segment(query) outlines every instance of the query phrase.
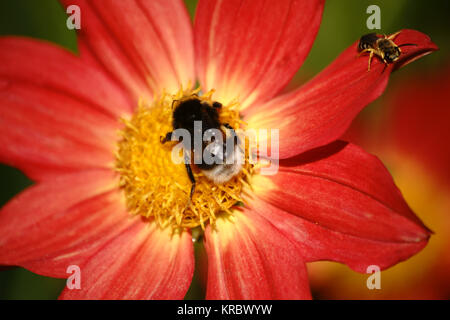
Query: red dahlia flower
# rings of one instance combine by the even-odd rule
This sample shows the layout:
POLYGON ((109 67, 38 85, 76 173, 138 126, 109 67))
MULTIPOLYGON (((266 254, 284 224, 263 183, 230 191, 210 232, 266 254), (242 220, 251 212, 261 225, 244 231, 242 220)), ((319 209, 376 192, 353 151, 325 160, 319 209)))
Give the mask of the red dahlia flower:
POLYGON ((357 42, 346 50, 326 69, 305 85, 288 94, 277 95, 291 79, 308 54, 320 25, 324 1, 272 1, 263 6, 257 1, 199 1, 193 28, 182 1, 76 1, 83 15, 79 39, 80 57, 43 41, 12 37, 0 38, 1 161, 22 170, 37 183, 16 197, 3 208, 0 215, 0 264, 21 266, 39 274, 65 278, 68 265, 78 265, 82 273, 81 289, 64 289, 61 298, 163 299, 184 297, 192 278, 194 263, 191 229, 199 226, 205 229, 205 242, 208 258, 207 298, 284 299, 310 298, 305 262, 331 260, 345 263, 354 270, 364 272, 369 264, 386 268, 414 254, 426 245, 430 233, 409 208, 381 162, 355 145, 337 140, 358 112, 382 93, 393 70, 437 48, 425 34, 411 30, 402 30, 395 40, 396 44, 413 43, 417 45, 403 47, 400 59, 387 67, 375 58, 368 73, 366 56, 357 57, 357 42), (207 101, 219 101, 224 107, 220 114, 234 128, 276 128, 280 130, 279 158, 281 167, 276 175, 264 176, 247 162, 240 174, 222 185, 215 185, 196 171, 197 187, 188 210, 190 183, 183 164, 177 165, 170 160, 170 150, 158 140, 171 128, 171 105, 173 101, 198 91, 190 87, 197 79, 205 93, 199 97, 207 101))

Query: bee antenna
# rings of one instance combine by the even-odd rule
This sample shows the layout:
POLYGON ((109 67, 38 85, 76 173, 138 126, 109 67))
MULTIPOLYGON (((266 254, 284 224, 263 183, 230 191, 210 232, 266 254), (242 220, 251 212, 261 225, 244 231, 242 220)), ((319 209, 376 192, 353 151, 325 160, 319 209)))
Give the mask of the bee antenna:
POLYGON ((173 107, 174 103, 180 101, 178 100, 173 100, 171 107, 173 111, 173 107))
POLYGON ((417 46, 417 44, 408 43, 404 44, 398 45, 398 47, 409 46, 417 46))

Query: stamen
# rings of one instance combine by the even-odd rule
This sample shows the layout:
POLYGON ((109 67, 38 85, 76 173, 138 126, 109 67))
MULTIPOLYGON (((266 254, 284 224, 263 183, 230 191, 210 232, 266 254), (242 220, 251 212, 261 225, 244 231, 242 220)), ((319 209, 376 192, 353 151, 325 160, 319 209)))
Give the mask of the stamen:
MULTIPOLYGON (((178 142, 168 142, 162 145, 160 138, 172 131, 172 116, 173 110, 183 99, 190 98, 194 95, 199 99, 209 103, 213 102, 213 90, 199 96, 200 90, 181 90, 174 95, 170 95, 164 92, 148 105, 144 100, 139 101, 138 107, 131 119, 122 119, 124 127, 119 134, 121 138, 116 154, 116 169, 120 174, 120 185, 124 191, 129 212, 155 220, 162 227, 171 226, 175 228, 195 228, 199 226, 204 229, 208 223, 214 224, 217 216, 222 212, 232 213, 231 208, 237 203, 242 201, 241 193, 244 186, 249 184, 250 178, 254 171, 246 154, 243 170, 229 181, 217 186, 210 180, 193 164, 192 168, 196 182, 195 192, 191 201, 190 196, 191 184, 184 163, 178 164, 173 163, 171 155, 172 149, 178 142)), ((235 100, 227 106, 223 106, 220 112, 220 122, 229 124, 236 130, 242 127, 243 122, 239 117, 239 104, 235 100)))

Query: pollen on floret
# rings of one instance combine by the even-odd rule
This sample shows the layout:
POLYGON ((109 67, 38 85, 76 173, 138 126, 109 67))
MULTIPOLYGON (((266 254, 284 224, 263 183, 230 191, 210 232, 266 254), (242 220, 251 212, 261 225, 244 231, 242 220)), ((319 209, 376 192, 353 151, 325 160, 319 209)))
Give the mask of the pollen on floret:
MULTIPOLYGON (((116 169, 120 174, 120 185, 124 192, 128 209, 132 214, 139 215, 155 220, 162 228, 169 226, 176 228, 194 228, 200 226, 204 229, 208 222, 213 225, 218 215, 223 213, 232 214, 231 208, 237 204, 243 202, 241 194, 245 185, 250 181, 250 177, 253 173, 253 166, 246 155, 244 165, 241 172, 230 180, 222 184, 215 184, 205 177, 203 173, 194 166, 192 167, 196 182, 195 192, 190 202, 191 182, 187 174, 185 164, 181 163, 176 164, 172 160, 172 149, 179 142, 173 141, 165 144, 161 144, 161 137, 172 130, 172 116, 173 110, 178 102, 195 95, 199 99, 211 103, 213 91, 208 92, 203 95, 199 95, 199 89, 193 90, 186 90, 180 89, 174 96, 164 92, 150 103, 140 101, 134 114, 128 119, 122 119, 124 127, 120 132, 120 137, 116 154, 116 169)), ((229 124, 236 130, 243 126, 239 114, 239 103, 232 102, 221 109, 220 120, 229 124)))

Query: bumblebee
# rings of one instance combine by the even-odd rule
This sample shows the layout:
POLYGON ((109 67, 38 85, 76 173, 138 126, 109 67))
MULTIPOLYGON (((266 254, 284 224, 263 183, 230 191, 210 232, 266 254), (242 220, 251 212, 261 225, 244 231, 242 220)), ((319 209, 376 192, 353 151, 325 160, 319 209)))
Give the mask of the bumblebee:
POLYGON ((183 98, 179 101, 173 101, 177 104, 173 112, 173 119, 172 124, 174 131, 166 133, 165 137, 161 137, 161 143, 180 138, 176 136, 176 129, 184 129, 188 131, 190 135, 189 141, 182 140, 184 150, 185 164, 188 176, 192 184, 190 195, 191 200, 195 190, 196 182, 191 165, 194 165, 202 171, 207 178, 217 184, 220 184, 228 181, 240 172, 243 165, 243 152, 240 146, 240 141, 235 131, 229 124, 220 122, 219 115, 222 105, 218 102, 209 103, 201 100, 195 95, 183 98), (196 143, 194 137, 198 137, 201 141, 196 143), (214 159, 214 161, 209 161, 204 157, 210 155, 209 160, 214 159), (194 163, 191 162, 194 157, 194 163))
POLYGON ((365 35, 361 37, 358 46, 358 51, 360 55, 366 52, 370 53, 368 65, 368 71, 370 71, 371 63, 372 59, 374 55, 378 56, 385 64, 386 66, 398 60, 401 54, 401 50, 400 47, 405 46, 411 46, 416 44, 408 44, 396 45, 393 41, 400 32, 395 33, 390 36, 383 35, 379 35, 375 33, 370 33, 365 35))

